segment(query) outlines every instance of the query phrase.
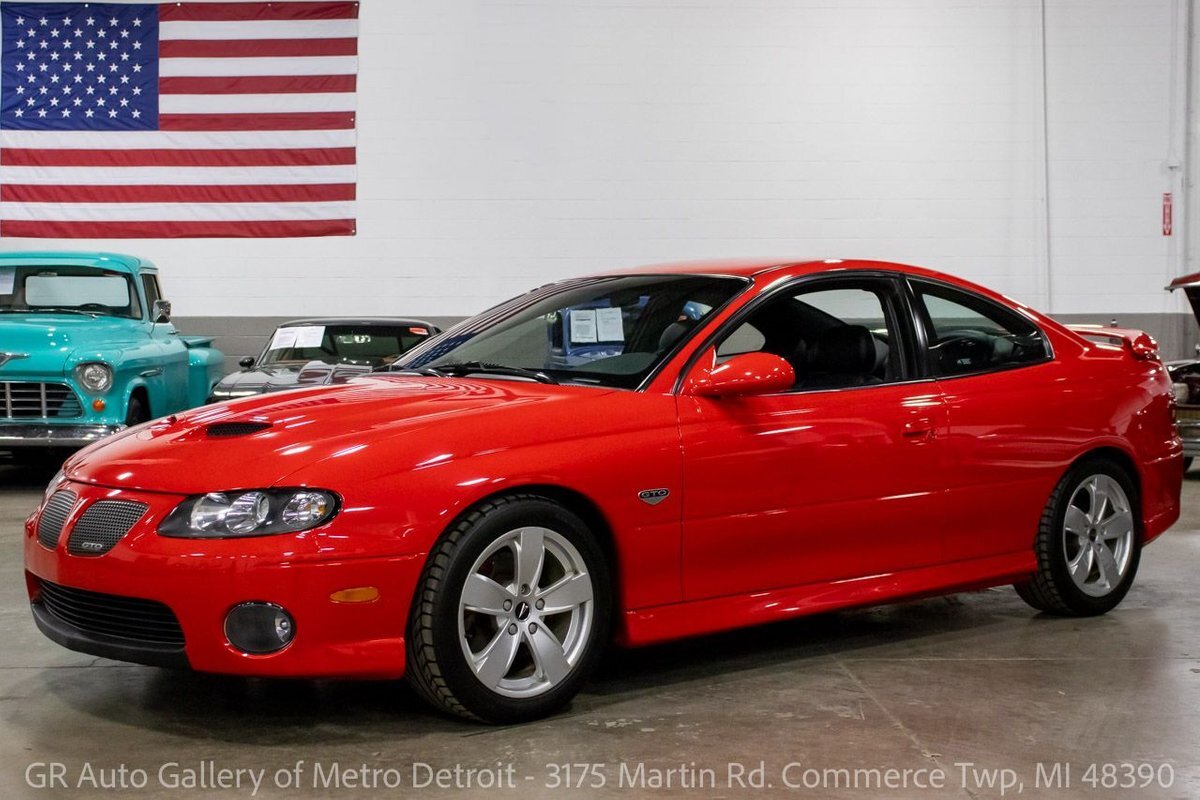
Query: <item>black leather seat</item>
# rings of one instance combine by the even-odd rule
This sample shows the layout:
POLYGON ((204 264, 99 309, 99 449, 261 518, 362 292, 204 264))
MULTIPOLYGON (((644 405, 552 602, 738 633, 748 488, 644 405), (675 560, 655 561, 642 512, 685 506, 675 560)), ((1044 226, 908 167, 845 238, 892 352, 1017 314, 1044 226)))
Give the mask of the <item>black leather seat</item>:
POLYGON ((805 347, 808 363, 798 369, 797 389, 829 389, 870 385, 882 383, 876 374, 887 360, 887 347, 876 339, 867 327, 852 325, 842 325, 822 331, 811 348, 805 347))

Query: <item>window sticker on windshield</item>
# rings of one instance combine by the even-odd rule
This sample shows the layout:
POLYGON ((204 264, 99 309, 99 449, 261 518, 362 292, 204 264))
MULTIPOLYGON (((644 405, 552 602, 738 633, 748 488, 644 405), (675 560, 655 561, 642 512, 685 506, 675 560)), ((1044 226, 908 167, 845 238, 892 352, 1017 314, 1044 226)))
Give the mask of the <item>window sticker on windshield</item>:
POLYGON ((615 308, 601 308, 596 311, 597 331, 598 340, 604 342, 624 342, 623 321, 623 313, 620 307, 615 308))
POLYGON ((597 343, 597 314, 595 309, 577 309, 569 312, 570 322, 570 339, 572 343, 597 343))
POLYGON ((15 285, 15 268, 8 268, 0 267, 0 295, 9 295, 13 294, 15 285))
POLYGON ((298 328, 280 328, 275 331, 269 350, 277 350, 290 349, 295 346, 298 328))
POLYGON ((325 326, 307 326, 296 329, 294 348, 320 348, 325 334, 325 326))

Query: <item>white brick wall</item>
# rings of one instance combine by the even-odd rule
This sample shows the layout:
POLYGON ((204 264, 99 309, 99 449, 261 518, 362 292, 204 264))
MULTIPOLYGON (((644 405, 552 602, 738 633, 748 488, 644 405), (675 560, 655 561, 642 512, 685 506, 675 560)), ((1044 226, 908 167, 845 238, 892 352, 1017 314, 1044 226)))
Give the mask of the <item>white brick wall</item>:
POLYGON ((1181 206, 1179 173, 1167 169, 1172 135, 1176 138, 1176 157, 1182 162, 1184 97, 1178 96, 1172 124, 1172 91, 1184 89, 1181 71, 1172 85, 1173 58, 1182 62, 1186 39, 1174 40, 1172 23, 1186 3, 1167 0, 1054 0, 1047 7, 1048 100, 1051 254, 1054 310, 1061 313, 1164 311, 1184 308, 1161 289, 1172 277, 1186 271, 1180 259, 1185 219, 1181 206), (1162 236, 1161 194, 1170 191, 1175 195, 1175 233, 1171 238, 1162 236))
MULTIPOLYGON (((1159 196, 1172 185, 1164 167, 1171 124, 1171 43, 1176 0, 1047 0, 1049 117, 1042 126, 1041 4, 1027 0, 363 0, 361 27, 359 232, 352 239, 80 242, 68 244, 136 252, 160 262, 178 313, 185 316, 380 313, 461 316, 552 278, 613 266, 680 258, 746 255, 879 257, 913 262, 969 276, 1045 308, 1046 249, 1052 266, 1053 311, 1089 313, 1152 312, 1176 308, 1159 289, 1179 260, 1158 231, 1159 196), (1045 128, 1049 131, 1050 245, 1043 210, 1045 128)), ((45 244, 3 239, 5 250, 45 244)), ((1176 233, 1184 227, 1178 197, 1176 233)))

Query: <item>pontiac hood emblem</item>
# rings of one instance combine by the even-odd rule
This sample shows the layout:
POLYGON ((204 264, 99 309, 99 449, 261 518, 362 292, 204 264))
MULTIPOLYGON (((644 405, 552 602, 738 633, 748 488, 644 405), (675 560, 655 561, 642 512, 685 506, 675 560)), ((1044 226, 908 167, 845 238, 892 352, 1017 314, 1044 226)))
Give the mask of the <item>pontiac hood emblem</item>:
POLYGON ((2 367, 11 361, 25 359, 29 358, 29 354, 21 353, 16 353, 0 352, 0 367, 2 367))

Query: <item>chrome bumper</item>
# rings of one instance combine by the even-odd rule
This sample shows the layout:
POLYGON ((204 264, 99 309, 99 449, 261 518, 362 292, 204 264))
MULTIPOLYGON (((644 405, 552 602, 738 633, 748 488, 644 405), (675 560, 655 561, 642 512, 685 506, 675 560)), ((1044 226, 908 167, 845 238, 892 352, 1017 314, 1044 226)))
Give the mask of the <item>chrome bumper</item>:
POLYGON ((0 424, 0 449, 19 447, 81 447, 124 429, 125 425, 47 425, 25 424, 12 425, 0 424))

